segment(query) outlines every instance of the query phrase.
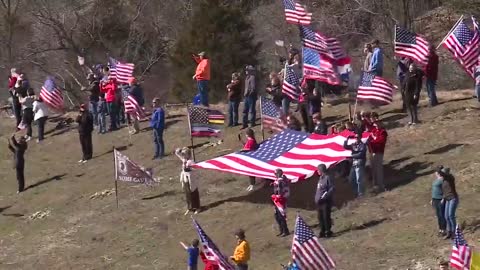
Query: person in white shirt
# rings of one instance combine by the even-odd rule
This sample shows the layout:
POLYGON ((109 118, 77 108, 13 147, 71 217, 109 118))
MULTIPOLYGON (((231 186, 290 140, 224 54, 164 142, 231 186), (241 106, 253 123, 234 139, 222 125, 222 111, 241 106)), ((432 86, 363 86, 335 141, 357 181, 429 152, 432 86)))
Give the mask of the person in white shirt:
POLYGON ((198 185, 198 181, 191 175, 192 168, 191 168, 194 163, 190 149, 186 147, 182 148, 184 149, 176 148, 175 153, 182 162, 182 170, 180 176, 180 181, 186 197, 187 207, 185 214, 186 215, 190 212, 199 213, 200 209, 200 203, 198 185))
POLYGON ((48 118, 49 113, 47 105, 44 103, 42 98, 38 97, 34 102, 33 105, 34 119, 37 123, 38 129, 38 135, 37 142, 39 142, 43 141, 44 137, 44 130, 46 122, 48 118))

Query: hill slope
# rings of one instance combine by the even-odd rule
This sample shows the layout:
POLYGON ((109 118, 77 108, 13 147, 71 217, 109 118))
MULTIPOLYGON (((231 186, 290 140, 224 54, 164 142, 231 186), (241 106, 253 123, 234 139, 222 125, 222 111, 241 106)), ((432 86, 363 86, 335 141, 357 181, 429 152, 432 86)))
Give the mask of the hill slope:
MULTIPOLYGON (((5 147, 0 152, 0 252, 0 269, 182 269, 186 256, 177 241, 189 241, 196 237, 190 217, 183 215, 185 205, 178 177, 180 164, 172 154, 160 161, 151 161, 152 152, 151 133, 146 132, 133 136, 134 144, 130 146, 127 131, 123 130, 105 135, 94 135, 94 160, 79 166, 80 152, 76 130, 50 133, 43 144, 30 143, 27 154, 26 177, 28 190, 19 196, 15 194, 16 186, 14 172, 11 168, 11 157, 5 147), (154 168, 154 174, 160 178, 160 184, 153 188, 119 183, 119 206, 117 210, 114 195, 91 199, 92 194, 114 188, 111 146, 123 149, 128 156, 146 166, 154 168), (32 219, 28 218, 37 211, 50 211, 47 217, 32 219)), ((458 219, 466 223, 466 237, 471 244, 478 245, 480 222, 477 203, 479 186, 475 173, 480 162, 477 126, 478 114, 477 103, 458 92, 458 96, 440 96, 440 100, 446 102, 434 108, 422 107, 419 114, 423 123, 414 128, 405 128, 406 116, 393 110, 399 107, 398 103, 382 109, 382 118, 388 127, 389 136, 385 164, 387 184, 391 191, 354 201, 349 187, 342 179, 337 179, 336 208, 333 214, 336 237, 322 242, 338 263, 338 269, 426 269, 433 266, 438 257, 447 258, 451 244, 436 237, 435 217, 429 203, 433 167, 441 163, 451 167, 457 179, 461 202, 458 211, 458 219)), ((279 264, 288 261, 291 238, 276 238, 273 210, 268 198, 269 188, 248 194, 245 190, 247 178, 206 171, 199 171, 196 176, 201 178, 201 202, 207 209, 196 217, 209 235, 225 253, 230 254, 235 246, 233 231, 239 227, 245 228, 252 247, 251 269, 280 269, 279 264)), ((289 227, 293 230, 294 214, 298 210, 310 225, 316 224, 316 214, 313 207, 314 180, 293 185, 290 207, 289 227)), ((165 135, 167 150, 170 154, 175 148, 189 145, 185 111, 171 111, 167 120, 168 126, 165 135)), ((236 139, 237 130, 229 129, 223 144, 213 147, 196 147, 197 160, 203 160, 230 152, 240 147, 236 139)), ((342 118, 346 111, 346 104, 325 108, 324 113, 330 120, 342 118)), ((4 119, 0 123, 3 146, 7 136, 4 131, 12 128, 10 120, 4 119)), ((196 139, 194 143, 199 144, 207 140, 196 139)), ((54 124, 48 123, 47 130, 52 128, 54 124)))

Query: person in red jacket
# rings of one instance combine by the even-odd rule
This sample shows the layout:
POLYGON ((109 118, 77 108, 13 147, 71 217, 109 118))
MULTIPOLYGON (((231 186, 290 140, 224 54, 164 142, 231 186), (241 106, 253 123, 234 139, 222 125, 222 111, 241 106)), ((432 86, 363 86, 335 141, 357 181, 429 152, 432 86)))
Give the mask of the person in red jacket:
POLYGON ((426 78, 426 87, 429 99, 429 105, 433 107, 434 106, 438 105, 438 102, 436 94, 436 89, 435 89, 438 76, 438 72, 439 58, 435 50, 435 46, 431 45, 430 48, 430 53, 428 57, 428 61, 425 72, 426 78))
POLYGON ((220 270, 219 265, 214 261, 208 260, 208 259, 203 251, 200 251, 200 257, 202 261, 204 264, 204 270, 220 270))
POLYGON ((117 122, 118 113, 116 95, 117 88, 115 79, 111 78, 101 82, 101 89, 100 87, 101 92, 105 94, 105 98, 107 105, 108 112, 110 117, 110 127, 109 131, 112 131, 118 129, 117 122))
POLYGON ((385 147, 386 145, 388 134, 384 127, 378 121, 373 124, 373 129, 371 133, 371 137, 369 141, 370 148, 372 155, 371 163, 372 169, 372 174, 374 183, 380 191, 385 191, 384 179, 383 160, 385 147))

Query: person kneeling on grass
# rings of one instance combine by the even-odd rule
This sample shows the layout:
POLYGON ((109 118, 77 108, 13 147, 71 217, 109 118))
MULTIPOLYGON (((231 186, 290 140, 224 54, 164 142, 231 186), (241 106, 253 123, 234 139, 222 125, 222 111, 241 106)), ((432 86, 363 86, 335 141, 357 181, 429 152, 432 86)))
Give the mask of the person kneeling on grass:
MULTIPOLYGON (((238 137, 239 141, 244 145, 243 149, 241 151, 243 152, 254 151, 258 149, 258 144, 255 138, 255 136, 254 131, 250 128, 248 128, 245 133, 247 140, 244 144, 239 133, 238 137)), ((256 183, 255 177, 253 176, 249 176, 250 183, 246 190, 248 191, 252 191, 256 183)))
POLYGON ((187 215, 190 211, 195 213, 195 214, 199 213, 200 209, 200 203, 198 187, 197 179, 191 177, 191 170, 192 172, 191 166, 195 163, 192 159, 191 150, 186 147, 182 149, 177 148, 175 152, 177 156, 182 162, 182 170, 180 176, 180 180, 181 184, 186 196, 187 208, 185 215, 187 215))

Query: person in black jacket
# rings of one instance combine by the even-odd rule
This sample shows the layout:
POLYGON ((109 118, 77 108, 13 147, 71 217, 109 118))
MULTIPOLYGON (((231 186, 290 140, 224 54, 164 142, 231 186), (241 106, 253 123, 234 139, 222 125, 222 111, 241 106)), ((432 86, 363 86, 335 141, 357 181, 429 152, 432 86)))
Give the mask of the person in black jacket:
POLYGON ((325 121, 326 120, 323 120, 320 113, 315 113, 313 116, 313 122, 315 126, 313 132, 313 133, 321 135, 327 135, 328 133, 328 127, 325 121))
POLYGON ((402 91, 404 98, 405 103, 407 107, 407 110, 410 116, 410 120, 407 125, 415 125, 418 121, 418 117, 417 113, 420 94, 422 86, 422 82, 423 72, 416 67, 413 62, 409 67, 409 71, 406 75, 404 82, 402 86, 402 91))
POLYGON ((293 130, 297 131, 301 131, 301 125, 299 120, 292 114, 291 114, 286 117, 287 122, 287 128, 293 130))
POLYGON ((363 196, 364 190, 364 180, 366 160, 366 156, 367 148, 366 144, 362 142, 362 133, 355 135, 357 136, 348 136, 344 143, 344 148, 351 151, 352 166, 350 172, 350 180, 355 193, 357 198, 363 196), (354 137, 356 138, 354 144, 349 144, 349 139, 352 139, 354 137))
POLYGON ((327 167, 323 164, 319 164, 317 170, 319 177, 315 197, 315 202, 317 206, 318 218, 321 229, 319 236, 321 238, 326 237, 330 237, 333 235, 331 231, 332 222, 331 219, 331 211, 333 203, 333 197, 334 185, 332 180, 327 173, 327 167))
POLYGON ((89 85, 87 89, 89 93, 89 111, 92 113, 93 117, 93 121, 95 126, 99 125, 98 117, 99 119, 98 106, 99 98, 100 94, 100 90, 99 81, 93 73, 89 73, 87 77, 88 81, 89 81, 89 85))
POLYGON ((91 113, 85 108, 85 104, 81 104, 80 108, 80 112, 75 121, 78 123, 78 129, 81 146, 83 154, 83 158, 78 163, 85 163, 92 158, 93 151, 92 148, 92 133, 94 129, 93 124, 93 117, 91 113))
POLYGON ((17 142, 15 138, 15 134, 13 134, 10 139, 8 145, 9 150, 14 154, 14 167, 16 170, 16 174, 18 185, 18 189, 17 193, 23 192, 24 190, 25 183, 24 172, 25 163, 24 154, 28 147, 27 143, 24 137, 21 137, 19 141, 17 142))

